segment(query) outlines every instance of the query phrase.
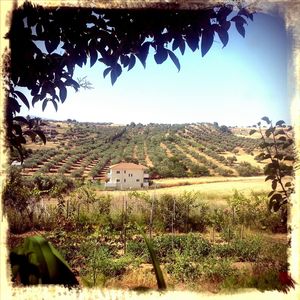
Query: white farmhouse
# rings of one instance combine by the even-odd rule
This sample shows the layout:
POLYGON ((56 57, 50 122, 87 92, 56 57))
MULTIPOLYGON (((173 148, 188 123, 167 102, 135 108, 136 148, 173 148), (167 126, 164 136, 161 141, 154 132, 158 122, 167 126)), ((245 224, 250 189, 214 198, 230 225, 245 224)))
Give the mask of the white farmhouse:
POLYGON ((109 181, 105 185, 105 187, 108 187, 122 189, 127 189, 134 188, 132 189, 147 187, 149 186, 149 174, 146 174, 145 171, 148 168, 144 166, 132 163, 121 162, 117 164, 110 166, 108 175, 109 181))

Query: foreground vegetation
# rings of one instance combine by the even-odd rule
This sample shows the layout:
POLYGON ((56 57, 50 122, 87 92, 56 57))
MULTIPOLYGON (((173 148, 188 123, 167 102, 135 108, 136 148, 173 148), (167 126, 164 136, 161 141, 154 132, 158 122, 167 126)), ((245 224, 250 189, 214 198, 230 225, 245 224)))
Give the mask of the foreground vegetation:
POLYGON ((283 289, 284 285, 280 280, 281 276, 287 272, 287 238, 279 233, 286 233, 286 227, 282 224, 280 213, 271 213, 268 209, 268 199, 265 192, 246 194, 236 191, 226 198, 226 204, 218 205, 218 201, 204 201, 202 193, 186 192, 177 195, 167 194, 159 194, 155 197, 149 193, 137 191, 126 193, 126 197, 114 199, 111 195, 99 195, 92 184, 61 177, 36 176, 34 181, 22 177, 15 169, 14 180, 8 188, 7 193, 13 188, 19 188, 19 193, 31 200, 26 209, 19 206, 24 199, 18 198, 6 204, 10 227, 9 244, 10 248, 16 246, 24 237, 38 232, 53 244, 62 254, 71 267, 81 285, 127 288, 155 288, 156 283, 148 250, 137 226, 141 227, 151 239, 169 289, 187 289, 199 291, 208 290, 214 292, 222 290, 251 287, 262 289, 283 289), (58 201, 55 205, 47 204, 47 197, 58 196, 58 201))
MULTIPOLYGON (((82 176, 67 177, 62 174, 50 176, 37 172, 30 176, 23 177, 19 167, 11 167, 9 180, 4 192, 4 203, 10 226, 9 244, 11 250, 25 237, 38 234, 45 236, 25 240, 25 245, 42 244, 54 253, 53 259, 72 277, 67 281, 85 286, 118 287, 138 289, 149 289, 155 286, 155 274, 159 288, 165 288, 165 280, 169 289, 179 289, 183 288, 198 291, 212 291, 229 290, 254 287, 262 290, 275 289, 285 291, 294 284, 288 273, 287 252, 288 246, 287 233, 287 215, 289 195, 293 192, 292 167, 294 156, 291 150, 292 138, 282 128, 283 121, 278 121, 274 127, 270 120, 264 116, 263 120, 271 126, 263 132, 259 122, 258 129, 263 141, 261 147, 266 150, 257 155, 257 160, 264 163, 265 181, 271 180, 271 193, 267 187, 260 190, 242 191, 241 185, 247 186, 236 177, 232 181, 214 183, 222 185, 216 190, 208 189, 205 193, 190 189, 196 186, 185 186, 186 182, 195 184, 195 179, 167 179, 154 181, 152 192, 138 191, 104 192, 99 184, 82 176), (64 256, 70 267, 47 241, 51 242, 64 256), (240 184, 239 189, 232 192, 233 182, 240 184), (183 185, 175 187, 176 192, 169 193, 176 185, 183 185), (158 183, 165 187, 157 190, 158 183), (230 185, 230 191, 224 187, 230 185), (270 163, 264 162, 270 158, 270 163)), ((169 133, 158 139, 160 151, 165 150, 166 159, 160 161, 159 165, 167 172, 193 171, 192 154, 178 137, 180 132, 176 127, 176 134, 169 133), (185 146, 188 154, 185 159, 180 153, 185 146)), ((17 270, 22 264, 18 263, 32 258, 32 245, 21 259, 18 255, 25 249, 23 245, 11 252, 11 262, 17 263, 17 270)), ((117 130, 110 141, 116 149, 121 145, 123 134, 131 132, 127 129, 117 130)), ((240 163, 235 170, 244 170, 252 172, 252 168, 240 163)), ((205 170, 201 180, 212 182, 205 170)), ((216 155, 211 161, 210 167, 220 158, 216 155)), ((29 266, 37 270, 35 259, 29 266)), ((157 176, 158 172, 154 165, 150 168, 157 176)), ((15 271, 13 280, 18 282, 18 275, 15 271)), ((254 178, 252 182, 261 181, 261 178, 254 178)), ((50 281, 45 275, 44 284, 50 281)), ((111 162, 112 157, 107 157, 107 162, 111 162)), ((23 284, 29 281, 20 279, 23 284)), ((221 177, 214 177, 217 182, 221 177)), ((123 155, 127 148, 122 149, 123 155)), ((213 183, 205 185, 212 187, 213 183)), ((203 151, 208 148, 205 144, 203 151)), ((133 153, 137 153, 136 146, 133 153)))

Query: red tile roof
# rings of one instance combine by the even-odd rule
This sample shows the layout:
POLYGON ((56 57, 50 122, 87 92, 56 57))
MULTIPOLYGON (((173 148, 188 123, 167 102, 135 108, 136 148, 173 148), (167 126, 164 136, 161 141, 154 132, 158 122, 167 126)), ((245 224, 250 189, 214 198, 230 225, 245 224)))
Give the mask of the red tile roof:
POLYGON ((123 162, 121 163, 120 163, 113 165, 110 166, 110 169, 114 169, 127 170, 144 170, 148 168, 146 167, 145 166, 132 163, 127 163, 123 162))

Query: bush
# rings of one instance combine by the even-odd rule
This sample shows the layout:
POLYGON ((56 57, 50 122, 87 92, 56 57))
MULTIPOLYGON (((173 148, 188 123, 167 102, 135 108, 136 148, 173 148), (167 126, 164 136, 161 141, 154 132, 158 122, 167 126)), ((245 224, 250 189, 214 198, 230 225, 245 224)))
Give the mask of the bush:
POLYGON ((241 162, 236 168, 237 172, 238 170, 239 176, 242 176, 247 177, 261 175, 262 173, 261 169, 258 167, 256 167, 247 162, 241 162))
POLYGON ((200 264, 199 269, 200 273, 204 279, 207 279, 212 280, 218 282, 225 280, 228 276, 233 276, 236 272, 236 270, 231 266, 232 262, 231 260, 222 258, 221 260, 211 256, 207 258, 200 264))
POLYGON ((262 248, 262 241, 259 237, 255 236, 251 237, 249 236, 244 239, 238 239, 240 238, 235 239, 230 242, 222 244, 214 244, 212 251, 216 256, 224 258, 234 258, 238 261, 255 261, 259 259, 259 255, 262 248))
POLYGON ((210 174, 210 173, 207 167, 194 164, 190 167, 190 170, 192 174, 192 176, 209 176, 210 174))
POLYGON ((175 253, 172 259, 172 263, 167 264, 166 268, 168 273, 174 278, 178 281, 184 282, 189 281, 197 280, 200 276, 200 274, 199 265, 190 260, 190 257, 185 254, 180 253, 176 250, 175 253))
POLYGON ((171 253, 175 250, 179 253, 183 253, 184 251, 188 254, 195 259, 198 259, 208 255, 211 251, 211 247, 210 243, 206 240, 197 235, 191 234, 192 233, 184 235, 165 235, 154 238, 153 244, 157 252, 158 257, 162 260, 165 261, 171 253))

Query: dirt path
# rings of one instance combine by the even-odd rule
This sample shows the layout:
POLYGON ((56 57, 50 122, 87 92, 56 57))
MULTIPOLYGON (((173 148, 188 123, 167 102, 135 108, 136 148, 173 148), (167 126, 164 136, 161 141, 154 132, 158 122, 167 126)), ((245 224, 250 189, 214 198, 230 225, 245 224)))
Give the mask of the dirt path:
POLYGON ((144 142, 144 146, 145 160, 148 167, 152 167, 154 166, 148 155, 146 142, 144 142))
POLYGON ((238 176, 238 174, 236 170, 227 166, 223 164, 217 160, 208 155, 201 151, 200 151, 196 148, 192 146, 190 146, 186 144, 186 145, 188 148, 188 149, 193 151, 204 157, 208 160, 212 162, 219 167, 224 168, 222 169, 230 170, 232 171, 234 175, 238 176))
MULTIPOLYGON (((185 152, 184 149, 183 149, 177 144, 175 144, 176 148, 189 158, 192 162, 198 164, 196 165, 205 166, 206 168, 205 164, 204 164, 200 162, 191 155, 185 152)), ((212 175, 216 175, 216 173, 213 169, 209 169, 209 170, 212 175)))
POLYGON ((169 148, 163 143, 160 143, 160 147, 165 150, 167 156, 169 157, 173 157, 173 155, 169 148))
POLYGON ((137 145, 135 145, 133 149, 133 157, 134 159, 138 159, 137 152, 137 145))

